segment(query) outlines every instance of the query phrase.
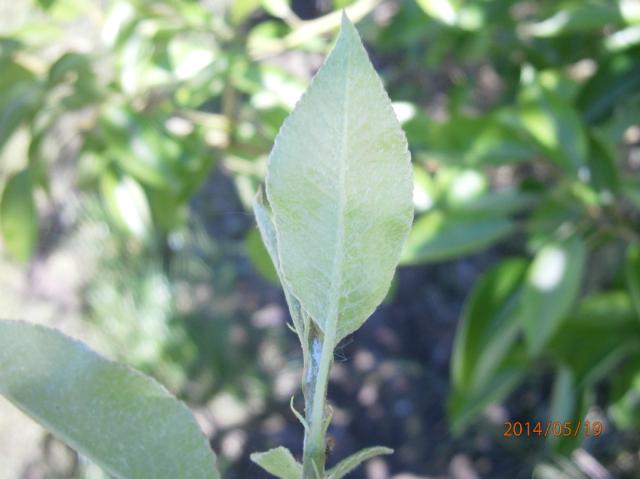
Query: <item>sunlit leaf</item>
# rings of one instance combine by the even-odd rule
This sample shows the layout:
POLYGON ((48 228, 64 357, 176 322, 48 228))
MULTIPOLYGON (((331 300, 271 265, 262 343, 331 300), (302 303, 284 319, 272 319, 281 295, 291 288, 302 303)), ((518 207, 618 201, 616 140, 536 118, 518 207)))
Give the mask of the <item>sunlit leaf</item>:
POLYGON ((283 277, 304 308, 333 343, 359 327, 383 299, 388 289, 412 220, 412 168, 405 138, 392 109, 391 104, 352 24, 345 17, 336 46, 281 129, 269 159, 266 192, 272 210, 283 277))
POLYGON ((353 454, 339 462, 336 466, 327 471, 327 479, 341 479, 344 477, 364 462, 372 458, 382 455, 393 454, 393 449, 378 446, 364 449, 353 454))
POLYGON ((300 479, 302 475, 302 465, 298 463, 287 448, 281 446, 265 452, 259 453, 253 453, 250 457, 252 461, 260 466, 271 474, 281 479, 300 479))
POLYGON ((555 332, 575 302, 582 281, 586 252, 585 245, 581 238, 575 236, 562 242, 554 242, 543 247, 536 255, 529 269, 526 283, 523 292, 521 318, 530 352, 534 355, 540 352, 543 347, 555 332))
POLYGON ((145 238, 150 233, 151 223, 151 214, 148 201, 144 191, 140 184, 132 178, 128 176, 118 176, 110 172, 104 174, 101 183, 101 190, 104 202, 110 215, 117 225, 132 235, 140 239, 145 238))
POLYGON ((452 212, 433 211, 425 214, 416 221, 402 254, 401 263, 406 265, 427 262, 447 260, 479 251, 513 232, 515 227, 514 223, 508 219, 501 216, 463 215, 457 215, 452 212))
POLYGON ((157 382, 131 369, 100 357, 81 343, 53 330, 17 321, 0 321, 0 393, 75 449, 118 479, 174 479, 180 477, 199 479, 219 479, 214 455, 193 417, 185 406, 177 401, 157 382))
POLYGON ((616 5, 612 2, 608 5, 601 5, 585 2, 581 6, 580 4, 560 9, 552 16, 537 23, 526 25, 525 28, 528 33, 540 37, 550 37, 580 32, 598 31, 609 25, 619 25, 623 23, 620 13, 616 5))
POLYGON ((523 91, 520 100, 520 119, 523 125, 549 156, 553 160, 566 171, 576 173, 587 163, 588 144, 584 126, 575 109, 561 97, 555 93, 537 84, 527 85, 523 91))
POLYGON ((33 195, 33 186, 29 170, 24 170, 8 178, 0 199, 0 230, 2 234, 2 239, 8 252, 20 261, 27 261, 34 253, 38 240, 38 217, 33 195))

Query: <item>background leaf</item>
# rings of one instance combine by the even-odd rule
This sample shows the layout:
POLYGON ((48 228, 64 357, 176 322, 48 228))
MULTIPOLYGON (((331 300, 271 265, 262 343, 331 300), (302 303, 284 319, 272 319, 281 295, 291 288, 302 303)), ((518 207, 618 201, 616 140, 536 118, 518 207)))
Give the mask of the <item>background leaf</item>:
POLYGON ((0 199, 0 227, 5 247, 15 258, 21 261, 27 261, 34 253, 38 240, 38 217, 33 196, 32 185, 29 170, 23 170, 8 179, 0 199))
POLYGON ((535 355, 540 352, 546 343, 557 329, 575 301, 582 281, 586 251, 583 241, 577 237, 573 237, 568 240, 561 242, 551 243, 545 246, 538 252, 529 269, 527 280, 523 292, 521 318, 530 352, 535 355))
POLYGON ((434 211, 426 214, 416 221, 402 254, 401 261, 403 265, 444 260, 472 253, 483 249, 502 238, 513 232, 515 226, 509 219, 498 216, 491 216, 487 217, 467 215, 457 215, 452 212, 448 214, 440 211, 434 211))
POLYGON ((176 400, 159 384, 152 379, 122 365, 108 361, 94 353, 83 344, 53 330, 23 322, 2 320, 0 324, 0 393, 71 446, 119 479, 135 479, 187 477, 191 479, 220 479, 215 467, 215 458, 205 438, 187 408, 176 400))

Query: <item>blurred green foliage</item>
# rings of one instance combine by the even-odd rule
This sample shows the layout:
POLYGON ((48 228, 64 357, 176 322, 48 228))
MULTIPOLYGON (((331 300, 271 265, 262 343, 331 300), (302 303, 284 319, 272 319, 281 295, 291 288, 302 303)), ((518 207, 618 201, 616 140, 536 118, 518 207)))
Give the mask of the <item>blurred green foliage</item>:
MULTIPOLYGON (((593 402, 597 385, 607 382, 609 413, 621 429, 640 425, 640 348, 640 8, 634 0, 481 0, 424 0, 384 1, 333 2, 335 10, 350 5, 377 67, 385 79, 413 152, 417 217, 402 260, 406 266, 449 260, 502 244, 513 254, 479 279, 464 308, 453 355, 450 418, 456 431, 466 427, 491 402, 501 400, 541 364, 556 374, 549 415, 562 414, 562 420, 581 417, 593 402)), ((107 9, 79 0, 40 0, 35 19, 0 37, 0 144, 2 150, 0 224, 5 251, 26 262, 38 249, 38 208, 50 195, 52 178, 63 159, 72 160, 77 190, 96 196, 126 255, 146 261, 142 252, 170 250, 189 222, 189 203, 216 164, 231 174, 243 206, 248 210, 257 185, 263 179, 266 157, 281 123, 309 80, 292 73, 296 52, 313 62, 330 47, 327 35, 339 25, 339 11, 311 20, 301 20, 284 0, 251 0, 219 2, 131 0, 107 2, 107 9), (88 43, 78 49, 64 41, 73 22, 88 23, 88 43), (79 138, 72 150, 57 140, 62 124, 79 138)), ((260 272, 274 280, 274 271, 254 230, 246 238, 245 250, 260 272)), ((142 285, 164 302, 163 262, 156 257, 153 268, 139 268, 142 285)), ((117 289, 97 292, 96 308, 108 309, 117 289)), ((570 452, 576 441, 554 440, 551 445, 557 451, 570 452)), ((154 355, 136 350, 143 363, 152 364, 154 355)))

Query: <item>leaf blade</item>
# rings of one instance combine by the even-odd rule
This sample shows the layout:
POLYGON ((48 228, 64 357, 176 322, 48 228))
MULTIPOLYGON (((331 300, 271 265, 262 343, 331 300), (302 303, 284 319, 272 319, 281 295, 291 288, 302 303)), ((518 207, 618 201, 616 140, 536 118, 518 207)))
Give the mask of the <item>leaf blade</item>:
POLYGON ((521 316, 525 333, 525 337, 532 355, 539 353, 561 324, 577 297, 582 280, 582 276, 586 259, 586 250, 583 240, 577 237, 573 237, 565 241, 548 244, 540 250, 531 265, 523 292, 521 316))
POLYGON ((188 477, 207 479, 220 479, 215 467, 215 458, 194 419, 185 406, 177 401, 156 381, 122 365, 108 361, 87 348, 84 344, 68 337, 57 331, 23 322, 1 320, 0 325, 0 393, 13 403, 116 478, 129 479, 188 477))
POLYGON ((355 30, 348 20, 343 19, 342 29, 334 49, 281 129, 269 159, 266 192, 272 208, 282 272, 293 293, 324 332, 331 332, 336 341, 358 328, 384 298, 390 283, 412 220, 412 172, 406 140, 392 109, 391 104, 355 30))
POLYGON ((29 260, 35 251, 38 240, 38 219, 36 207, 33 195, 33 185, 30 177, 29 170, 24 170, 9 178, 0 198, 0 228, 6 249, 19 261, 25 262, 29 260))
POLYGON ((365 461, 378 456, 392 454, 394 450, 386 447, 376 446, 361 450, 344 459, 327 472, 328 476, 328 479, 341 479, 360 465, 365 461))
POLYGON ((292 454, 287 448, 281 446, 261 453, 253 453, 250 457, 252 461, 271 474, 281 479, 299 479, 302 475, 302 465, 296 461, 292 454))

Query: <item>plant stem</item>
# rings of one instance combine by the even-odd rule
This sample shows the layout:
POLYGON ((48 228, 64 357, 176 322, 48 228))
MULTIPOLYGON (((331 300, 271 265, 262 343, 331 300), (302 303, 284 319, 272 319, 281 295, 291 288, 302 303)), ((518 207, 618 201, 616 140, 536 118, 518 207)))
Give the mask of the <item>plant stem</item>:
POLYGON ((305 398, 305 413, 307 424, 304 441, 303 464, 303 479, 320 479, 324 477, 326 455, 325 451, 326 447, 325 436, 330 418, 327 414, 326 400, 329 374, 333 360, 333 348, 334 338, 324 334, 311 322, 308 337, 308 358, 305 358, 305 367, 303 381, 303 391, 305 398))

